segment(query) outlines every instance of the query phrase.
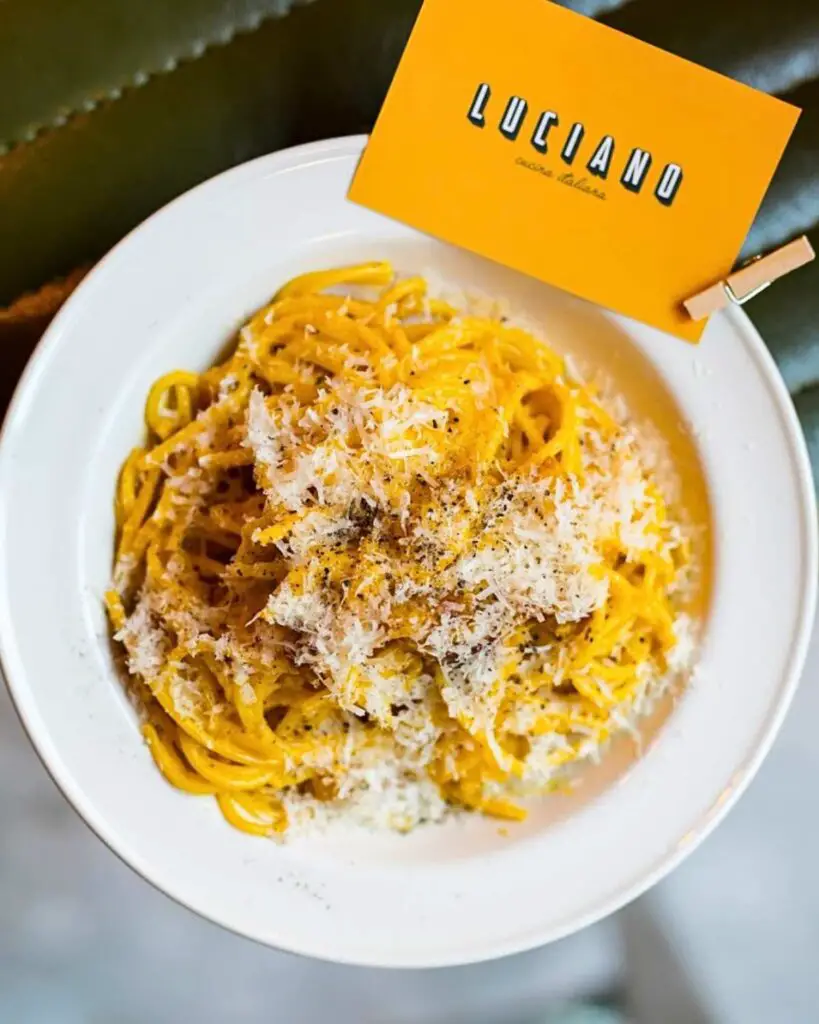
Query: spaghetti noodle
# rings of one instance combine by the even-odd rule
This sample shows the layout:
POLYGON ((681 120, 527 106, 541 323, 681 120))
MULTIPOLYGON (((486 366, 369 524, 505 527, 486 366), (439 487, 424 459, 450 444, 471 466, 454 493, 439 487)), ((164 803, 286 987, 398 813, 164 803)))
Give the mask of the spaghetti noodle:
POLYGON ((146 402, 147 443, 127 456, 116 495, 117 551, 107 610, 144 711, 143 734, 159 769, 179 789, 214 797, 229 823, 264 836, 317 818, 323 809, 402 831, 459 807, 511 819, 525 816, 523 798, 555 788, 570 765, 593 757, 663 689, 676 665, 686 622, 678 592, 690 554, 684 532, 668 509, 634 432, 568 375, 562 360, 533 335, 498 318, 462 314, 446 302, 429 298, 422 277, 396 280, 388 263, 372 263, 296 277, 248 321, 229 359, 202 374, 174 371, 154 383, 146 402))

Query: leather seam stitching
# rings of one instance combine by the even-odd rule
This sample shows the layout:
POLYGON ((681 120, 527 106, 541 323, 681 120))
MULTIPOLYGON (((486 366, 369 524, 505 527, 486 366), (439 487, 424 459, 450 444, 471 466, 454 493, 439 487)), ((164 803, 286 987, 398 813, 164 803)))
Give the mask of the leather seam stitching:
POLYGON ((89 98, 73 107, 62 111, 49 120, 33 124, 24 130, 19 138, 0 141, 0 158, 16 153, 44 137, 56 133, 77 117, 108 107, 125 96, 144 87, 155 79, 170 75, 181 66, 196 62, 213 50, 229 47, 238 37, 255 33, 268 22, 285 19, 295 7, 304 6, 313 0, 295 0, 294 4, 286 10, 277 9, 266 13, 258 12, 239 22, 230 23, 210 38, 198 38, 188 46, 187 50, 167 58, 162 66, 149 71, 140 69, 124 82, 111 88, 98 98, 89 98))

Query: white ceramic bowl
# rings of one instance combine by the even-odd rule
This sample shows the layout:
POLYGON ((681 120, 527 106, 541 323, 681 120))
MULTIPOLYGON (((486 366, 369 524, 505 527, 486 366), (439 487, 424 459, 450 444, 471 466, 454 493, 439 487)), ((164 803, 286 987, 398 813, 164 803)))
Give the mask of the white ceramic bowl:
POLYGON ((815 508, 806 452, 789 398, 759 337, 741 310, 715 316, 698 349, 615 316, 476 257, 445 246, 346 202, 344 196, 364 140, 343 138, 265 157, 205 183, 149 219, 97 266, 52 324, 24 375, 5 424, 0 451, 0 651, 14 701, 43 762, 73 805, 108 845, 153 884, 206 917, 267 944, 339 961, 388 966, 444 965, 495 957, 556 939, 620 907, 668 872, 708 833, 747 784, 771 744, 795 688, 811 624, 817 572, 815 508), (207 367, 235 327, 285 279, 307 268, 385 256, 404 270, 437 269, 447 279, 510 299, 515 309, 538 320, 558 348, 584 347, 602 360, 637 353, 653 375, 655 402, 669 392, 693 434, 710 494, 715 542, 715 574, 700 671, 645 754, 593 797, 549 807, 503 837, 494 822, 477 819, 421 830, 406 838, 335 833, 282 846, 228 828, 212 801, 179 794, 163 781, 141 742, 134 715, 113 668, 102 602, 112 555, 112 496, 118 465, 140 434, 143 398, 155 376, 174 367, 207 367))

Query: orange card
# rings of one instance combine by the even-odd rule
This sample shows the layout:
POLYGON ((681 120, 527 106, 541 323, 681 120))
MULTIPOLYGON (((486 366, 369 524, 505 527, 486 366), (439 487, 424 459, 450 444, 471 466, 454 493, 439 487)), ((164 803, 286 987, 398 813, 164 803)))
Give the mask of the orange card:
POLYGON ((690 341, 697 341, 705 324, 688 318, 680 302, 729 273, 798 117, 799 109, 543 0, 426 0, 350 189, 351 200, 690 341))

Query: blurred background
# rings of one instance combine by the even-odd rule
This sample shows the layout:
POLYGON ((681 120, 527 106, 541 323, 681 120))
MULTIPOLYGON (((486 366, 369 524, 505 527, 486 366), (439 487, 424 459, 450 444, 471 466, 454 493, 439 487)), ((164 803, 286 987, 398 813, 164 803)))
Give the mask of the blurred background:
MULTIPOLYGON (((807 1024, 819 1020, 819 816, 810 783, 818 776, 819 638, 816 634, 796 705, 757 780, 723 826, 673 875, 616 917, 543 950, 476 967, 409 973, 355 969, 321 964, 263 949, 200 920, 141 882, 89 833, 56 790, 27 744, 4 689, 0 689, 0 1023, 5 1024, 209 1024, 216 1021, 360 1024, 807 1024)), ((237 162, 296 143, 370 129, 421 2, 416 0, 0 0, 0 402, 4 407, 31 349, 56 309, 87 268, 139 221, 179 193, 237 162)), ((572 0, 563 5, 786 99, 805 112, 746 243, 744 255, 764 251, 805 231, 819 249, 819 0, 572 0)), ((746 306, 777 360, 804 425, 816 470, 819 465, 819 261, 779 282, 746 306)), ((276 225, 259 225, 275 245, 276 225)))

